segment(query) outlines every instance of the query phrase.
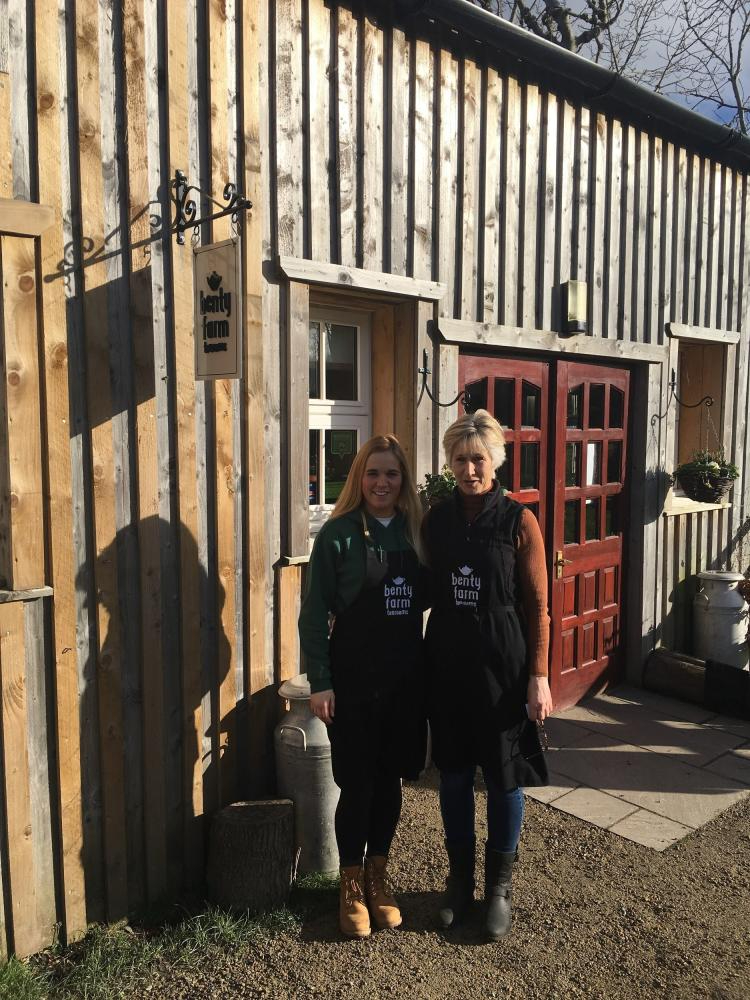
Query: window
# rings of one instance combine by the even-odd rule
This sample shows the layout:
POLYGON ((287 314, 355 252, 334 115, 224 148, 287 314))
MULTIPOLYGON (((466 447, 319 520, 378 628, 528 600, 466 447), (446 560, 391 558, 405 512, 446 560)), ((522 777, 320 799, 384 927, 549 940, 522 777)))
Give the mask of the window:
POLYGON ((367 314, 311 306, 309 332, 309 470, 308 493, 311 533, 315 534, 330 513, 341 491, 358 448, 371 434, 370 318, 367 314))

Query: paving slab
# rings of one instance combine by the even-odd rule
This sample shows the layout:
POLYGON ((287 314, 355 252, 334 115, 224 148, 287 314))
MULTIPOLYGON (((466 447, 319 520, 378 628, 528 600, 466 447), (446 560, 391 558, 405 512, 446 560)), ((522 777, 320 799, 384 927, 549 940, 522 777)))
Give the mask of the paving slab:
POLYGON ((691 833, 691 829, 662 816, 655 814, 643 809, 638 809, 611 827, 609 831, 622 837, 658 851, 662 851, 691 833))
POLYGON ((548 755, 549 784, 541 787, 529 787, 524 789, 524 794, 543 804, 549 804, 574 789, 578 787, 578 782, 566 776, 557 774, 550 765, 550 755, 548 755))
POLYGON ((596 705, 600 704, 605 705, 610 701, 619 702, 627 702, 638 705, 650 710, 650 714, 654 715, 658 713, 662 718, 677 719, 702 724, 716 715, 714 711, 705 707, 676 699, 640 688, 633 687, 629 685, 620 685, 614 689, 587 700, 585 704, 596 705))
POLYGON ((549 744, 549 749, 553 750, 577 744, 585 740, 591 730, 568 720, 568 718, 552 717, 545 720, 545 729, 547 733, 549 744))
POLYGON ((738 782, 750 785, 750 747, 740 747, 722 756, 705 766, 705 770, 711 771, 738 782))
POLYGON ((616 797, 592 788, 581 786, 554 800, 554 807, 607 830, 616 823, 637 810, 636 806, 621 800, 616 797))
POLYGON ((593 732, 584 742, 555 752, 554 770, 584 785, 593 787, 688 827, 696 829, 725 809, 750 793, 747 787, 713 772, 690 766, 679 760, 593 732))
POLYGON ((725 716, 721 716, 717 715, 706 722, 706 726, 717 729, 740 736, 746 741, 750 741, 750 721, 742 720, 725 716))

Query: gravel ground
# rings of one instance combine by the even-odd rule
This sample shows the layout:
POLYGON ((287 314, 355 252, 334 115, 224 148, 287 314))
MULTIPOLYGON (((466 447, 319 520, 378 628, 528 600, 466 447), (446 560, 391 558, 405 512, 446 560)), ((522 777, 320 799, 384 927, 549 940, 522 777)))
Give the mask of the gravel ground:
MULTIPOLYGON (((331 889, 295 902, 306 911, 300 932, 280 935, 216 961, 208 977, 171 970, 166 978, 150 982, 147 996, 175 1000, 227 1000, 240 997, 345 1000, 352 998, 452 998, 483 998, 646 1000, 650 998, 750 1000, 750 802, 746 799, 683 841, 659 854, 528 799, 521 857, 514 878, 514 926, 511 936, 498 944, 483 941, 480 904, 465 926, 447 934, 435 929, 436 902, 446 874, 434 772, 417 784, 406 785, 402 820, 392 854, 392 874, 405 918, 401 929, 375 933, 365 941, 347 941, 338 934, 336 915, 337 896, 331 889)), ((482 814, 484 802, 480 792, 478 813, 482 814)))

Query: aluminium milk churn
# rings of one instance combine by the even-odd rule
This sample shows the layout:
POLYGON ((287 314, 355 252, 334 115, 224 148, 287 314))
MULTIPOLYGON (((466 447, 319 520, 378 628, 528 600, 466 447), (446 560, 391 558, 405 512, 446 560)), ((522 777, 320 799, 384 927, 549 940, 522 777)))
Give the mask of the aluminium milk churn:
POLYGON ((703 571, 697 574, 699 588, 693 603, 693 634, 695 655, 703 659, 711 659, 743 669, 748 667, 747 629, 748 625, 748 606, 736 585, 745 578, 740 573, 717 571, 703 571))
POLYGON ((295 848, 298 853, 297 871, 300 875, 315 872, 334 873, 338 871, 339 862, 335 836, 334 819, 340 791, 333 781, 330 743, 326 725, 312 714, 310 707, 310 689, 306 674, 301 674, 281 684, 278 695, 288 700, 289 710, 276 728, 274 736, 278 795, 291 799, 294 805, 295 848))

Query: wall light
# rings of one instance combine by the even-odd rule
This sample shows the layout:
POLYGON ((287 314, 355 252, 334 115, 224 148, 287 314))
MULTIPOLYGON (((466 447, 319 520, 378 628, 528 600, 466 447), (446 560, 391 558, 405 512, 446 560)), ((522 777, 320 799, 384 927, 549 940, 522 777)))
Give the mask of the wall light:
POLYGON ((587 332, 588 327, 587 318, 587 282, 570 279, 563 283, 563 332, 567 334, 587 332))

